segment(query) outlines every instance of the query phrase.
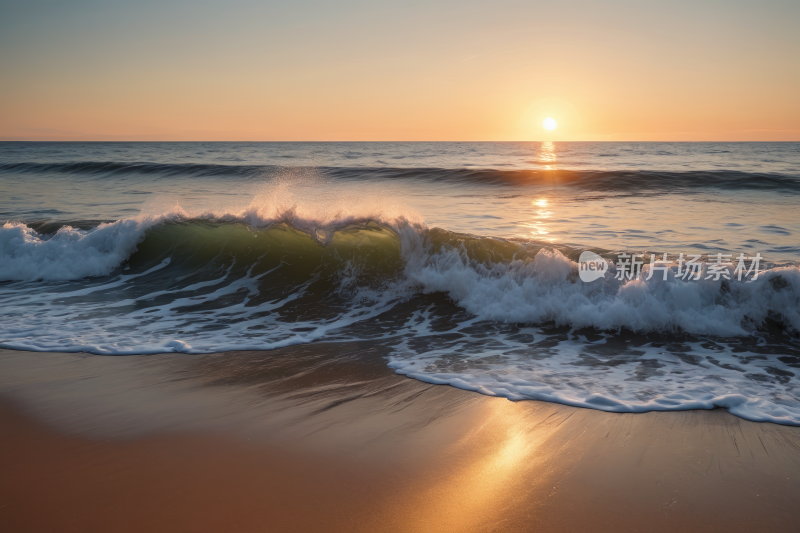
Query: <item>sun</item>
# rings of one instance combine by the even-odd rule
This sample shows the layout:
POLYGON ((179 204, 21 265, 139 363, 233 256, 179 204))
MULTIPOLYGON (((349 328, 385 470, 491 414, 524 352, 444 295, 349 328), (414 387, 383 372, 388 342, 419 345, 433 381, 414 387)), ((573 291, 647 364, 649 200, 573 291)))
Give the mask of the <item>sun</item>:
POLYGON ((542 124, 545 129, 551 131, 555 131, 558 126, 557 121, 551 117, 546 117, 548 118, 545 118, 542 124))

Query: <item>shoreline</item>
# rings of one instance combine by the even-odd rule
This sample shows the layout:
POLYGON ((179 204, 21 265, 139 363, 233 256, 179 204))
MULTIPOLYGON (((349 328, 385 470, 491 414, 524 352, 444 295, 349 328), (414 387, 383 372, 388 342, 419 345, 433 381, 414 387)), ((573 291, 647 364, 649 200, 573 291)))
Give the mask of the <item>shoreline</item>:
POLYGON ((394 374, 368 343, 318 344, 261 352, 237 352, 207 355, 102 356, 0 350, 0 471, 0 524, 12 531, 217 531, 221 530, 340 531, 791 531, 800 523, 795 501, 800 494, 800 428, 745 421, 723 410, 619 414, 535 401, 513 402, 448 387, 427 384, 394 374))

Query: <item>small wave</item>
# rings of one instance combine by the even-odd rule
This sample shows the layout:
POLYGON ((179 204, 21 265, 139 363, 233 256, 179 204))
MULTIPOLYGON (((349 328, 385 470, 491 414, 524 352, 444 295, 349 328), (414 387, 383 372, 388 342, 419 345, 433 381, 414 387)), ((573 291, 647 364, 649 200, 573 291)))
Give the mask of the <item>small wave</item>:
MULTIPOLYGON (((322 167, 292 167, 296 170, 308 169, 333 178, 350 179, 422 180, 474 184, 528 186, 565 186, 597 191, 667 191, 703 189, 743 190, 768 190, 800 192, 800 176, 788 174, 741 172, 728 170, 671 172, 644 170, 617 170, 613 171, 581 170, 511 170, 456 168, 322 167)), ((13 173, 57 173, 105 176, 116 176, 137 174, 170 177, 217 177, 221 176, 262 177, 276 176, 285 171, 287 167, 272 165, 175 164, 139 162, 88 161, 84 162, 50 163, 21 162, 0 165, 0 172, 13 173)))
POLYGON ((171 176, 195 176, 252 175, 281 168, 277 166, 249 165, 197 164, 177 164, 141 162, 87 161, 80 162, 52 163, 21 162, 17 163, 9 163, 0 165, 0 172, 29 173, 33 174, 48 173, 80 174, 93 175, 116 175, 137 174, 171 176))

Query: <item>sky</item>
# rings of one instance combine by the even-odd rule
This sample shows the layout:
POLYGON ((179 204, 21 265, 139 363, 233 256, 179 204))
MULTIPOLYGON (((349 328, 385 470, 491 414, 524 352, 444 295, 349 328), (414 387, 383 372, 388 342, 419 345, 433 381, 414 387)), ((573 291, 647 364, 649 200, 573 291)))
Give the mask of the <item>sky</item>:
POLYGON ((0 140, 440 141, 584 140, 589 141, 800 141, 800 2, 796 0, 724 1, 518 1, 316 0, 268 1, 96 0, 0 2, 0 140), (550 133, 541 126, 544 117, 556 118, 559 128, 550 133))

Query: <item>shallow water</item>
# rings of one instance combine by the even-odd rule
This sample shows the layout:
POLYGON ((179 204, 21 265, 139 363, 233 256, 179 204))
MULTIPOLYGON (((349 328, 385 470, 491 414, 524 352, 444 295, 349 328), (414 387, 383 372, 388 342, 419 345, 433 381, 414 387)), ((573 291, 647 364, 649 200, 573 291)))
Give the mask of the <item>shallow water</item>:
POLYGON ((800 425, 797 369, 800 365, 800 143, 0 143, 0 217, 9 220, 0 230, 0 346, 18 349, 106 353, 205 352, 239 349, 269 349, 298 343, 367 339, 385 344, 389 366, 418 379, 516 399, 534 398, 613 411, 663 410, 722 407, 749 419, 800 425), (593 250, 608 262, 607 276, 590 283, 581 281, 577 262, 582 251, 593 250), (643 279, 617 279, 619 255, 642 254, 643 279), (704 267, 699 280, 677 277, 680 255, 698 254, 704 267), (727 276, 715 276, 707 265, 719 254, 730 254, 727 276), (747 268, 760 253, 759 275, 734 272, 740 253, 747 268), (668 253, 667 279, 648 265, 668 253))

